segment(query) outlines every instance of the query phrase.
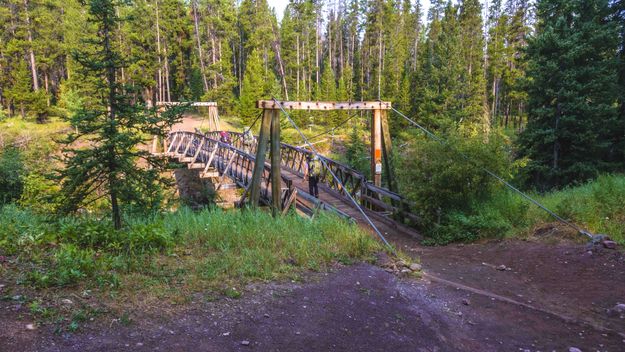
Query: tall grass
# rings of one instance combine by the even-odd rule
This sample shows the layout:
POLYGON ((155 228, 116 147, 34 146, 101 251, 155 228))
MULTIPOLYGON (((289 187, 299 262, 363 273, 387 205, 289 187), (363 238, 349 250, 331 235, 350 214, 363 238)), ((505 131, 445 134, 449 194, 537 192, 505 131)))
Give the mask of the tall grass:
MULTIPOLYGON (((579 186, 570 187, 565 189, 544 194, 531 194, 535 199, 562 217, 594 233, 606 234, 621 244, 625 244, 625 175, 603 175, 595 180, 579 186)), ((537 225, 556 221, 545 211, 529 203, 523 198, 517 194, 507 190, 501 190, 485 202, 477 203, 472 206, 474 210, 472 214, 468 215, 457 213, 453 215, 454 220, 446 231, 464 231, 472 233, 474 238, 519 236, 528 235, 537 225)))
MULTIPOLYGON (((217 209, 196 212, 185 208, 174 212, 138 218, 128 218, 124 230, 114 231, 107 218, 99 218, 92 215, 57 219, 41 215, 12 205, 0 208, 0 225, 4 230, 0 232, 0 254, 14 257, 22 269, 14 273, 18 281, 38 287, 65 286, 83 282, 101 285, 119 286, 121 275, 143 274, 152 275, 149 270, 155 269, 161 276, 169 277, 171 273, 162 273, 170 269, 156 263, 163 258, 180 258, 179 253, 184 253, 182 266, 191 276, 209 284, 221 282, 243 282, 256 279, 272 279, 303 270, 320 270, 338 261, 366 260, 380 248, 377 242, 354 225, 331 216, 321 215, 313 221, 293 215, 277 218, 260 211, 224 211, 217 209)), ((180 269, 178 263, 172 271, 180 269)))
POLYGON ((379 248, 376 242, 355 225, 346 223, 331 216, 323 215, 312 221, 293 214, 275 219, 263 212, 251 211, 235 211, 205 210, 197 213, 184 209, 175 213, 164 215, 164 224, 172 232, 176 233, 183 243, 192 246, 205 254, 204 267, 205 276, 216 279, 232 276, 241 278, 250 277, 269 279, 290 271, 295 267, 318 270, 334 261, 349 261, 355 259, 364 259, 379 248))

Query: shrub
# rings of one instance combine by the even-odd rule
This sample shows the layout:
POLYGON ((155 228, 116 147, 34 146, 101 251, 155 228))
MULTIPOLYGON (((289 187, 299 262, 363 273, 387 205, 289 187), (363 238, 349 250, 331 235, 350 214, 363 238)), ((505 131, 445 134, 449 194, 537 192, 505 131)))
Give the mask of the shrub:
POLYGON ((493 134, 487 142, 481 137, 466 137, 456 134, 451 134, 448 139, 450 144, 443 145, 438 142, 422 136, 415 136, 408 145, 407 150, 400 155, 398 171, 401 191, 415 204, 415 210, 422 220, 421 227, 432 237, 435 242, 444 243, 454 240, 472 240, 475 236, 469 234, 470 230, 457 231, 458 224, 467 225, 475 221, 482 224, 491 223, 493 218, 485 217, 471 220, 461 215, 470 213, 473 204, 489 199, 495 190, 501 189, 499 182, 486 173, 483 168, 488 169, 500 175, 509 176, 512 165, 506 143, 502 136, 493 134))
POLYGON ((0 152, 0 204, 4 204, 12 202, 16 200, 21 196, 24 187, 23 180, 25 172, 21 153, 17 148, 9 147, 0 152))
POLYGON ((40 174, 31 173, 23 179, 23 191, 19 200, 19 204, 41 214, 53 214, 57 212, 60 204, 60 196, 58 184, 40 174))

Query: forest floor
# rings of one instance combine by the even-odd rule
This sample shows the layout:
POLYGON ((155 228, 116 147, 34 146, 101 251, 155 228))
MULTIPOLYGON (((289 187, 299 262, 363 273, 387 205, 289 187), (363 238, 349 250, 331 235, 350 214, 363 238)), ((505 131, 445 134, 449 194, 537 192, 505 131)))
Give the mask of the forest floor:
POLYGON ((275 282, 254 284, 247 287, 240 298, 205 299, 202 294, 192 297, 188 304, 177 306, 153 306, 147 311, 135 312, 126 321, 103 316, 85 324, 76 332, 57 334, 48 324, 29 330, 26 325, 33 322, 27 310, 12 302, 0 302, 0 351, 247 351, 568 351, 572 347, 585 351, 625 351, 625 311, 618 312, 612 308, 625 301, 625 255, 622 251, 588 247, 570 242, 550 243, 535 239, 530 241, 506 240, 467 245, 452 245, 444 247, 423 247, 408 239, 400 243, 405 251, 421 258, 423 274, 421 279, 390 273, 382 267, 363 263, 350 266, 337 265, 328 273, 308 273, 301 282, 275 282))

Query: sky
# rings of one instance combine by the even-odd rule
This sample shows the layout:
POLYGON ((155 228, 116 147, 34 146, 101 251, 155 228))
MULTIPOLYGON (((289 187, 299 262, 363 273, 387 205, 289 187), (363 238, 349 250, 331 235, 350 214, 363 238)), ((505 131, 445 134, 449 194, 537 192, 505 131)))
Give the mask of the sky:
MULTIPOLYGON (((278 20, 281 20, 285 8, 289 2, 289 0, 268 0, 268 2, 269 6, 275 8, 277 17, 278 17, 278 20)), ((430 0, 421 0, 421 3, 423 7, 424 14, 426 14, 428 9, 429 9, 430 4, 430 0)))

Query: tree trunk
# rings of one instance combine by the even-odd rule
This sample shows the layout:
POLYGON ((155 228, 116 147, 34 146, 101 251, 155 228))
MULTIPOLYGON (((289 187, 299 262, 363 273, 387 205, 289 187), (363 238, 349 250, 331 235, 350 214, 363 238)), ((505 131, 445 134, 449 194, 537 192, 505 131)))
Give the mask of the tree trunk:
POLYGON ((300 93, 300 49, 299 36, 299 32, 296 36, 296 95, 297 95, 296 99, 301 100, 300 93))
MULTIPOLYGON (((106 71, 107 75, 108 91, 108 109, 109 125, 108 130, 109 138, 113 138, 117 135, 116 118, 116 88, 115 67, 113 61, 113 55, 111 46, 110 29, 106 24, 103 29, 104 33, 105 58, 107 67, 106 71)), ((108 179, 113 223, 116 230, 121 229, 121 216, 118 203, 117 186, 118 182, 117 177, 118 168, 117 166, 115 146, 111 143, 108 148, 108 179)))
POLYGON ((29 55, 30 59, 31 69, 33 84, 33 88, 36 92, 39 88, 37 69, 34 51, 33 48, 33 40, 32 36, 31 23, 28 10, 29 2, 28 0, 24 0, 24 6, 26 18, 27 32, 27 37, 29 44, 29 55))
POLYGON ((201 70, 203 82, 205 92, 207 92, 209 88, 207 79, 206 74, 205 65, 203 57, 200 34, 199 31, 198 19, 197 4, 197 0, 193 0, 192 3, 192 7, 194 22, 194 27, 196 39, 197 48, 198 52, 198 59, 200 63, 201 70))
POLYGON ((161 46, 160 29, 160 25, 158 0, 156 0, 156 21, 157 43, 158 69, 158 86, 157 90, 158 94, 157 101, 164 101, 163 82, 162 67, 161 46))

